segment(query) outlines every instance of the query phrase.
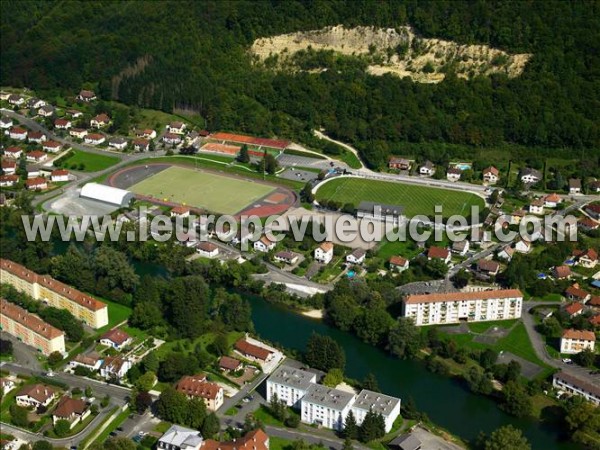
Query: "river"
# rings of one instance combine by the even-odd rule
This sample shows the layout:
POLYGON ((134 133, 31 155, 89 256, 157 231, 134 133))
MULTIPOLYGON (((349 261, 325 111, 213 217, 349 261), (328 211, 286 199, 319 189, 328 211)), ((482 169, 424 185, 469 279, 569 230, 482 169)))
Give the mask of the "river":
POLYGON ((252 318, 258 335, 281 346, 302 351, 308 339, 313 332, 330 336, 343 346, 346 354, 346 365, 345 372, 348 377, 361 380, 370 372, 374 373, 383 392, 405 399, 412 395, 418 409, 428 414, 432 421, 465 440, 474 441, 481 430, 488 433, 504 425, 510 424, 522 430, 534 449, 547 450, 564 450, 578 448, 572 443, 558 440, 560 430, 533 420, 515 418, 501 411, 493 400, 482 396, 473 394, 458 381, 450 378, 434 374, 426 370, 422 362, 410 360, 401 360, 364 343, 352 335, 334 328, 319 320, 312 319, 294 312, 287 308, 271 304, 256 296, 251 296, 252 318))

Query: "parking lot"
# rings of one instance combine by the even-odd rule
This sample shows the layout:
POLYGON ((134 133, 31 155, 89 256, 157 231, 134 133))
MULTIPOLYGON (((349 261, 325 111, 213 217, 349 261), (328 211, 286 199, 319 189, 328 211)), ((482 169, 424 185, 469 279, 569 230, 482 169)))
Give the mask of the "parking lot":
POLYGON ((288 168, 278 176, 281 178, 297 181, 306 181, 306 182, 317 179, 318 173, 310 171, 299 169, 292 168, 288 168))

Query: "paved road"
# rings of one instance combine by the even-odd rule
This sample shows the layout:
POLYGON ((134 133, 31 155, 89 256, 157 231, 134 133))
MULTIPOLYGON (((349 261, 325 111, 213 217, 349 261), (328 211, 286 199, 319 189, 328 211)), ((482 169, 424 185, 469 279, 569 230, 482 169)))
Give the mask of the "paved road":
MULTIPOLYGON (((344 440, 332 436, 332 437, 321 436, 317 434, 308 433, 291 429, 285 429, 267 425, 265 426, 265 430, 269 436, 274 436, 293 441, 300 440, 300 439, 310 444, 317 445, 321 443, 328 448, 339 450, 343 448, 344 440)), ((354 441, 352 444, 355 449, 366 450, 369 448, 354 441)))
POLYGON ((33 352, 31 348, 8 333, 2 332, 0 335, 3 339, 11 341, 13 345, 13 359, 22 367, 24 367, 33 371, 42 371, 42 366, 37 357, 37 354, 33 352))

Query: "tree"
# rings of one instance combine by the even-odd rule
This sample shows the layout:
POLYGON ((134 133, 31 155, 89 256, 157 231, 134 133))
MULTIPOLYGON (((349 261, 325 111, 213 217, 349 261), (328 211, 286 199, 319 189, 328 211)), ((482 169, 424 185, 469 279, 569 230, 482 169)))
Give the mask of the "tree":
POLYGON ((343 444, 342 450, 352 450, 354 449, 351 439, 348 437, 346 437, 343 444))
POLYGON ((506 380, 509 381, 517 381, 517 380, 521 373, 521 365, 517 361, 511 360, 507 366, 506 376, 506 380))
POLYGON ((13 345, 11 341, 7 340, 0 339, 0 355, 5 356, 11 356, 13 352, 13 345))
POLYGON ((160 362, 158 373, 158 377, 160 381, 175 382, 185 375, 193 375, 198 369, 198 364, 193 355, 185 355, 184 353, 172 352, 166 355, 164 360, 160 362))
POLYGON ((361 425, 359 428, 359 437, 360 441, 365 443, 383 437, 385 434, 385 421, 382 415, 378 413, 374 413, 371 409, 365 416, 361 425))
POLYGON ((245 143, 241 148, 237 160, 242 163, 248 163, 250 160, 250 158, 248 150, 248 147, 245 143))
POLYGON ((205 420, 206 416, 206 405, 203 399, 195 397, 187 401, 187 406, 186 419, 182 424, 196 429, 200 429, 205 420))
POLYGON ((515 450, 530 450, 531 447, 526 438, 522 434, 521 430, 516 428, 511 425, 507 425, 498 429, 491 433, 489 437, 485 440, 484 449, 487 450, 504 450, 508 449, 515 450))
POLYGON ((156 412, 157 416, 166 421, 182 424, 186 424, 188 420, 187 414, 188 410, 187 405, 187 399, 185 394, 177 391, 172 387, 167 387, 161 394, 156 402, 156 412))
POLYGON ((452 279, 453 283, 456 288, 461 289, 465 287, 470 282, 471 278, 471 274, 464 269, 460 269, 454 276, 452 279))
POLYGON ((351 409, 346 417, 343 432, 344 436, 348 439, 358 439, 359 429, 354 415, 351 409))
POLYGON ((111 437, 104 442, 104 450, 136 450, 136 444, 130 439, 123 437, 111 437))
POLYGON ((104 407, 108 406, 108 405, 110 402, 110 396, 107 394, 106 394, 101 401, 101 406, 104 407))
POLYGON ((350 295, 340 295, 332 296, 331 300, 328 302, 326 311, 328 320, 332 321, 335 325, 343 331, 347 331, 351 329, 360 311, 360 310, 355 301, 350 295))
POLYGON ((26 408, 19 406, 15 404, 11 404, 9 410, 11 418, 12 423, 16 426, 23 428, 27 428, 29 425, 28 415, 28 411, 26 408))
POLYGON ((578 364, 584 367, 593 367, 596 358, 596 354, 590 349, 586 348, 586 349, 578 353, 574 358, 577 363, 578 364))
POLYGON ((522 385, 514 381, 508 381, 503 388, 503 400, 501 407, 507 412, 517 417, 525 417, 531 414, 532 408, 532 404, 531 399, 522 385))
POLYGON ((201 430, 202 435, 205 439, 207 438, 211 439, 216 436, 220 429, 220 422, 218 418, 214 412, 213 412, 206 417, 202 425, 201 430))
POLYGON ((136 383, 136 387, 142 392, 146 392, 150 391, 156 382, 156 376, 154 372, 148 371, 139 377, 136 383))
POLYGON ((86 386, 85 391, 85 396, 89 398, 93 396, 93 391, 91 387, 90 386, 86 386))
POLYGON ((366 375, 366 376, 362 383, 362 388, 365 389, 375 392, 381 392, 378 383, 376 376, 372 373, 371 372, 366 375))
POLYGON ((43 440, 40 440, 35 442, 32 446, 32 450, 53 450, 53 447, 51 443, 47 441, 43 440))
POLYGON ((286 404, 283 400, 279 400, 279 399, 276 393, 272 397, 269 406, 270 411, 272 415, 280 421, 284 421, 286 414, 286 404))
POLYGON ((249 331, 252 325, 250 301, 236 294, 226 294, 224 300, 219 309, 219 315, 222 321, 226 326, 228 330, 239 331, 249 331))
POLYGON ((261 165, 261 171, 263 171, 269 174, 275 174, 278 168, 278 163, 274 156, 268 153, 265 153, 261 165))
POLYGON ((389 335, 389 349, 391 353, 401 358, 411 358, 416 356, 423 344, 422 336, 419 328, 414 325, 413 321, 409 318, 400 317, 392 328, 389 335))
POLYGON ((71 425, 69 421, 67 420, 61 419, 56 422, 54 426, 54 430, 55 434, 59 437, 63 437, 67 435, 71 429, 70 425, 71 425))
POLYGON ((142 359, 142 366, 144 370, 144 371, 148 372, 149 371, 156 373, 158 371, 160 362, 154 351, 153 351, 149 353, 142 359))
POLYGON ((323 379, 323 385, 330 387, 335 387, 343 381, 343 370, 336 368, 331 368, 323 379))
POLYGON ((315 368, 328 372, 330 369, 335 368, 343 369, 345 366, 345 355, 341 346, 329 336, 325 336, 313 333, 309 339, 306 346, 305 357, 307 364, 315 368))
POLYGON ((151 395, 147 392, 142 391, 137 393, 135 400, 135 407, 138 413, 139 414, 143 414, 152 404, 153 400, 151 395))
POLYGON ((299 416, 295 414, 290 414, 285 420, 285 425, 288 427, 292 428, 296 428, 299 426, 300 422, 300 418, 299 416))
POLYGON ((485 395, 489 395, 493 391, 493 387, 492 382, 490 379, 482 370, 475 366, 472 366, 468 371, 465 378, 472 392, 485 395))
POLYGON ((176 277, 169 285, 167 296, 172 299, 171 310, 171 322, 173 326, 182 337, 191 338, 197 338, 203 331, 203 325, 207 317, 207 310, 209 295, 208 286, 202 277, 198 276, 176 277))
POLYGON ((63 356, 62 355, 59 351, 55 351, 48 355, 48 363, 51 367, 55 367, 63 360, 63 356))
POLYGON ((485 369, 490 369, 495 363, 497 359, 498 355, 494 350, 490 349, 487 349, 482 352, 481 353, 479 359, 480 365, 485 369))

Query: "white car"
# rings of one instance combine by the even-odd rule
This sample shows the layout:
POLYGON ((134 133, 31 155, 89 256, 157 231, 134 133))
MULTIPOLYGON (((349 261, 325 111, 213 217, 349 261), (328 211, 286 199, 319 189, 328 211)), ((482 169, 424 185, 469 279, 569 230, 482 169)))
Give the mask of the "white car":
POLYGON ((563 361, 562 362, 566 364, 572 364, 572 360, 569 358, 565 358, 561 360, 563 361))

